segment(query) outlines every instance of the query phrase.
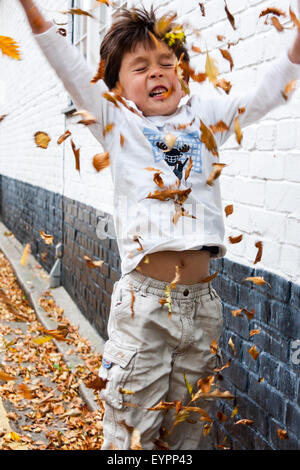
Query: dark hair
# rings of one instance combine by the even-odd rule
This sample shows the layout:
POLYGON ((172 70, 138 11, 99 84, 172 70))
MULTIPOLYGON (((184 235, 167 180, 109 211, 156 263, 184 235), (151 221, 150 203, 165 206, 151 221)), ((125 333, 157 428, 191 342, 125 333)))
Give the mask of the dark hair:
MULTIPOLYGON (((161 41, 164 39, 158 32, 156 27, 158 20, 152 5, 149 12, 144 7, 127 9, 123 8, 119 11, 109 30, 106 34, 101 44, 100 51, 101 60, 104 61, 105 68, 104 77, 104 81, 110 90, 116 87, 119 77, 119 72, 121 67, 122 59, 125 53, 131 52, 139 42, 151 48, 155 47, 155 39, 161 41)), ((190 60, 188 52, 182 41, 177 41, 171 47, 166 43, 173 51, 179 60, 183 53, 182 60, 188 64, 190 60)), ((168 21, 164 33, 168 33, 176 26, 172 21, 168 21)))

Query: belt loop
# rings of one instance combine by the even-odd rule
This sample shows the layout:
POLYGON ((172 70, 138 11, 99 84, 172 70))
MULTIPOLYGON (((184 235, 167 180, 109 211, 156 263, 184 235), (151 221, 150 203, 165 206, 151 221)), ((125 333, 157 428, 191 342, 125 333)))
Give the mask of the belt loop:
POLYGON ((141 288, 140 289, 142 293, 146 295, 148 290, 148 288, 151 282, 151 278, 146 276, 144 276, 145 278, 142 282, 141 288))

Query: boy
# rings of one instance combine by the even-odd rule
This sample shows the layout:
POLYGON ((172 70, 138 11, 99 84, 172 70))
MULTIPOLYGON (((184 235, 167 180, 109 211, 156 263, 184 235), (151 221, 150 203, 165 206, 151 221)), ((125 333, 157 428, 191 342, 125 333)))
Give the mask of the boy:
POLYGON ((191 97, 186 105, 178 106, 187 89, 188 73, 183 77, 178 74, 178 61, 188 70, 189 58, 182 39, 182 33, 172 22, 164 29, 163 23, 158 23, 153 10, 125 10, 117 18, 102 42, 100 53, 104 72, 103 79, 91 85, 92 74, 76 49, 57 33, 54 25, 45 21, 31 0, 19 0, 25 9, 35 37, 43 52, 70 94, 77 109, 85 109, 92 113, 98 122, 89 128, 109 154, 114 185, 114 220, 121 261, 122 278, 114 285, 108 328, 109 339, 106 343, 99 375, 105 386, 100 395, 105 401, 103 449, 130 449, 133 429, 138 429, 143 450, 161 448, 163 441, 171 449, 202 449, 208 447, 207 436, 203 436, 203 418, 210 411, 208 399, 191 402, 187 384, 192 384, 194 393, 203 386, 203 378, 214 378, 214 369, 220 365, 220 354, 213 349, 221 334, 223 322, 221 299, 208 281, 210 258, 224 257, 226 250, 223 242, 224 228, 219 183, 206 184, 218 155, 216 146, 204 142, 206 128, 222 120, 228 128, 225 132, 215 134, 216 145, 220 145, 232 134, 234 120, 238 116, 242 127, 255 122, 274 107, 284 103, 282 94, 288 82, 298 76, 300 59, 300 33, 290 51, 271 65, 257 88, 239 97, 224 97, 203 101, 197 96, 191 97), (188 404, 202 408, 185 415, 179 408, 188 404), (174 426, 175 412, 181 420, 174 426), (110 123, 114 127, 107 133, 110 123), (156 409, 148 410, 161 403, 156 409))

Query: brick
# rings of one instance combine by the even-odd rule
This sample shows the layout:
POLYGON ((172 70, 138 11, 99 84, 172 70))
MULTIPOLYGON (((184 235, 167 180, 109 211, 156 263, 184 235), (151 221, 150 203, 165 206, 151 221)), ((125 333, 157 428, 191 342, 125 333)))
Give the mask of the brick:
POLYGON ((240 391, 245 392, 247 388, 248 378, 248 373, 247 369, 240 364, 237 360, 232 359, 230 366, 222 371, 223 376, 228 380, 230 380, 232 384, 240 390, 240 391))
POLYGON ((285 425, 271 418, 269 424, 270 430, 269 428, 270 439, 273 449, 278 450, 299 450, 300 448, 299 431, 295 434, 288 430, 288 440, 280 439, 278 435, 278 431, 279 429, 283 430, 287 430, 285 425))
POLYGON ((249 383, 248 396, 262 408, 264 409, 266 413, 270 415, 280 422, 283 422, 284 417, 285 413, 285 401, 283 395, 267 384, 263 382, 257 382, 256 376, 251 374, 249 377, 249 383))
POLYGON ((260 353, 259 376, 264 378, 264 380, 274 387, 278 387, 280 389, 278 382, 279 382, 279 366, 278 361, 275 361, 270 355, 263 351, 263 352, 260 353))
POLYGON ((286 428, 287 432, 291 431, 295 435, 299 436, 300 422, 300 407, 294 403, 290 402, 287 403, 285 420, 286 424, 286 428))
POLYGON ((236 310, 238 307, 225 303, 223 303, 224 326, 229 330, 242 337, 246 339, 248 339, 249 333, 249 324, 247 318, 244 317, 246 316, 238 316, 234 317, 232 313, 232 310, 236 310))
POLYGON ((297 375, 293 372, 284 364, 280 364, 278 370, 278 379, 277 388, 283 393, 285 397, 292 401, 293 401, 296 396, 296 389, 297 375))

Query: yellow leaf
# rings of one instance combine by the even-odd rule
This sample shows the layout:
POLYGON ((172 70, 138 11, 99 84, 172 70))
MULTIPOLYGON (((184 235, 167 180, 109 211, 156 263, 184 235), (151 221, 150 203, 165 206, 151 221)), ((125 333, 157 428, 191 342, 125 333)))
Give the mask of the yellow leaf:
POLYGON ((258 277, 248 277, 243 280, 254 282, 252 283, 259 285, 263 285, 267 284, 271 289, 271 285, 267 282, 265 281, 263 277, 262 277, 256 276, 258 277))
POLYGON ((206 58, 205 71, 208 78, 211 83, 213 83, 214 86, 216 86, 217 79, 218 75, 219 72, 216 64, 216 60, 211 58, 207 50, 206 58))
POLYGON ((238 408, 239 407, 235 406, 232 412, 231 417, 232 418, 234 418, 238 412, 238 408))
POLYGON ((18 48, 19 47, 17 43, 12 38, 5 36, 0 36, 0 49, 4 55, 6 55, 12 58, 13 59, 19 60, 21 59, 18 48))
POLYGON ((192 391, 193 390, 193 386, 189 383, 186 377, 186 373, 184 371, 184 378, 187 389, 191 397, 193 398, 194 395, 192 391))
POLYGON ((18 434, 14 432, 9 432, 11 433, 6 434, 7 437, 14 441, 18 441, 17 442, 21 440, 21 438, 18 434))
POLYGON ((43 336, 41 337, 40 337, 33 339, 33 342, 39 345, 44 344, 44 343, 52 340, 52 336, 43 336))
POLYGON ((253 345, 248 351, 250 355, 251 355, 254 360, 257 360, 258 355, 259 357, 259 352, 257 350, 255 345, 253 345))
POLYGON ((30 245, 29 243, 25 246, 22 257, 20 262, 22 266, 26 266, 26 265, 28 261, 28 255, 29 255, 31 251, 30 245))
POLYGON ((48 148, 49 143, 51 140, 47 133, 38 131, 40 132, 36 132, 34 136, 36 145, 41 148, 46 149, 48 148))
POLYGON ((236 350, 232 339, 230 336, 228 343, 228 345, 232 348, 234 355, 236 352, 236 350))

